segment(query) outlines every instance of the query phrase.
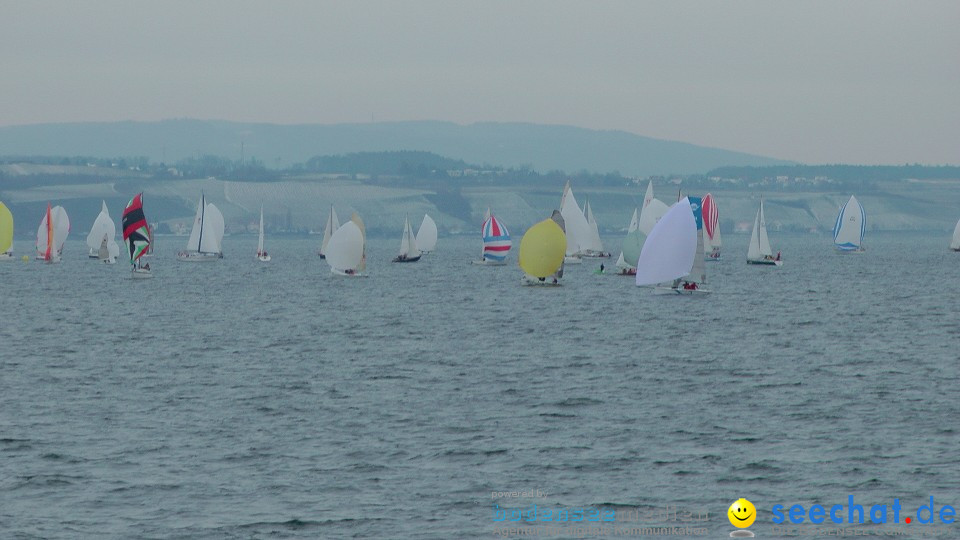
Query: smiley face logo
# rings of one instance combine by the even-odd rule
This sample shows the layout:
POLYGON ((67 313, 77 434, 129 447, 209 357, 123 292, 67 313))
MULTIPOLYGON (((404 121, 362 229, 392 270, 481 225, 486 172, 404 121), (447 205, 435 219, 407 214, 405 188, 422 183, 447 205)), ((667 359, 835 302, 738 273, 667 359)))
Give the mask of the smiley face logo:
POLYGON ((743 498, 739 498, 730 506, 727 513, 730 523, 734 526, 741 529, 746 528, 753 524, 756 518, 756 508, 750 501, 743 498))

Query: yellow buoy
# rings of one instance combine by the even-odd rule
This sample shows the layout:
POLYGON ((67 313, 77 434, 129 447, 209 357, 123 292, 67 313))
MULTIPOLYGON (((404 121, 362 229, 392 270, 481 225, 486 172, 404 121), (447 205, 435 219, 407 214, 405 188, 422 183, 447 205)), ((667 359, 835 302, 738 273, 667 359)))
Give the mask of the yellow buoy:
POLYGON ((25 255, 23 255, 21 259, 24 262, 29 262, 30 259, 29 256, 25 255))

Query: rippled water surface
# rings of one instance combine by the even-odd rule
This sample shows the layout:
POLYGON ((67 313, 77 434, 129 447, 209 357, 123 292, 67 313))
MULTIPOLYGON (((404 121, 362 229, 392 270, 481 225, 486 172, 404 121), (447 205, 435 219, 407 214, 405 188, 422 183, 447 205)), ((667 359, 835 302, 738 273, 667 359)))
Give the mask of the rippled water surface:
POLYGON ((0 524, 4 537, 43 538, 449 538, 492 537, 492 505, 593 506, 652 509, 668 506, 709 512, 710 537, 727 536, 726 507, 739 496, 751 499, 759 509, 758 536, 769 530, 772 505, 845 503, 850 493, 865 504, 923 505, 931 495, 960 507, 957 281, 960 255, 946 251, 947 237, 872 235, 864 255, 836 255, 826 237, 771 235, 775 248, 783 248, 784 268, 748 267, 743 260, 748 237, 726 236, 725 260, 707 267, 715 294, 704 298, 656 297, 624 277, 592 275, 600 261, 568 268, 563 288, 521 288, 514 250, 509 267, 469 266, 480 247, 478 238, 442 238, 437 251, 415 264, 389 264, 400 240, 372 239, 368 279, 337 278, 315 254, 317 238, 268 238, 271 264, 254 260, 256 237, 227 237, 225 259, 214 264, 179 263, 173 256, 185 239, 160 237, 153 281, 129 281, 125 265, 107 267, 85 259, 85 246, 71 239, 61 265, 15 262, 0 264, 4 312, 0 333, 0 524), (491 499, 491 491, 538 490, 547 496, 533 499, 491 499))

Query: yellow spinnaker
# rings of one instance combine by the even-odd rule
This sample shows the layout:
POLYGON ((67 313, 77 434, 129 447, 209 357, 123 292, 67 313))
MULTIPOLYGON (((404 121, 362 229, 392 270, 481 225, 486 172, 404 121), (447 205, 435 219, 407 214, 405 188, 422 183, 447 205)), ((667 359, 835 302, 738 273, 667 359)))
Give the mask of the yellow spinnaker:
POLYGON ((5 253, 11 248, 13 240, 13 216, 7 207, 0 201, 0 253, 5 253))
POLYGON ((521 240, 519 251, 519 266, 528 274, 534 277, 546 277, 551 275, 559 269, 563 263, 566 250, 566 239, 563 229, 552 219, 546 219, 534 225, 528 229, 521 240))

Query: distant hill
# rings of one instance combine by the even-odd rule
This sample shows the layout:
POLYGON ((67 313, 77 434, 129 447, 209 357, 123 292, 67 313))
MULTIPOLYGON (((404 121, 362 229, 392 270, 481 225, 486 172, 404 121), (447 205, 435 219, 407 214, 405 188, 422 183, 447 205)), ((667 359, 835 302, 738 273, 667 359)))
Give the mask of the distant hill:
POLYGON ((0 127, 0 155, 45 155, 111 157, 120 156, 144 156, 153 161, 171 163, 190 156, 215 155, 237 160, 242 156, 256 158, 269 167, 288 166, 295 163, 303 163, 315 156, 377 151, 413 150, 431 152, 470 163, 509 167, 528 166, 539 171, 560 170, 570 172, 586 171, 600 173, 616 171, 629 176, 680 174, 701 174, 720 167, 787 165, 786 161, 679 142, 655 139, 621 131, 600 131, 568 126, 515 123, 479 123, 467 125, 435 121, 328 125, 314 124, 290 125, 260 124, 182 119, 152 122, 42 124, 0 127))

